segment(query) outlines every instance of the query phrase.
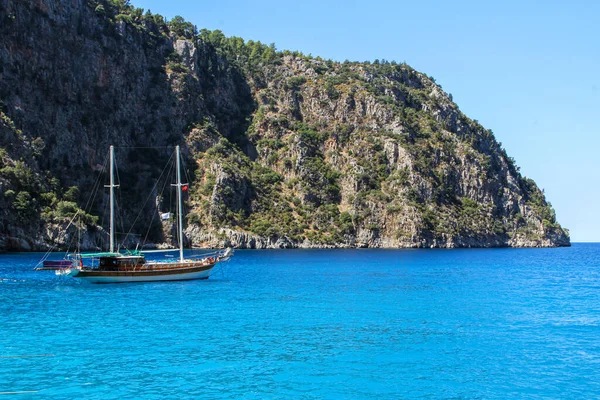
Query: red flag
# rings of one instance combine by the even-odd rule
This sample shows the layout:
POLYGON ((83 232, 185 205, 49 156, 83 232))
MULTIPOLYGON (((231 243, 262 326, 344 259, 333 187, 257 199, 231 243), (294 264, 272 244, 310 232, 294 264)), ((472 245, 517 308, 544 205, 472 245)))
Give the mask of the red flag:
POLYGON ((183 185, 181 189, 183 190, 181 191, 187 191, 188 189, 188 185, 183 185))

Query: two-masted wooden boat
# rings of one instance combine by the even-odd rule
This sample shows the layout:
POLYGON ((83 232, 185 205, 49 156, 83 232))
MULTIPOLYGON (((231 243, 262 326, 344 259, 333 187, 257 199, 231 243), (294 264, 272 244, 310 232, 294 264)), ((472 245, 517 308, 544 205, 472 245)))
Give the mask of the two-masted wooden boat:
POLYGON ((182 188, 188 185, 181 182, 180 148, 176 146, 176 159, 177 183, 173 185, 177 188, 177 218, 179 245, 179 249, 172 249, 179 252, 179 259, 162 261, 148 260, 144 251, 132 251, 125 253, 115 252, 114 195, 114 188, 118 186, 114 181, 114 147, 110 146, 110 184, 105 186, 110 189, 110 216, 109 251, 105 253, 76 253, 68 254, 66 260, 54 261, 43 261, 43 265, 36 270, 56 270, 57 274, 82 279, 92 283, 116 283, 207 279, 217 264, 226 261, 232 256, 233 252, 231 248, 206 254, 200 257, 184 258, 183 237, 183 209, 182 188))

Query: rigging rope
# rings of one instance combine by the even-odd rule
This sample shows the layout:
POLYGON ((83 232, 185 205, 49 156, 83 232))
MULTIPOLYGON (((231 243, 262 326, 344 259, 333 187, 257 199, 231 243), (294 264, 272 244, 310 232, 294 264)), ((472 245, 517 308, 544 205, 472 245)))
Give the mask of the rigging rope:
MULTIPOLYGON (((163 170, 163 173, 161 173, 161 177, 168 166, 169 170, 166 175, 167 176, 171 175, 171 171, 173 170, 175 162, 171 162, 174 154, 173 152, 172 154, 168 161, 163 170)), ((146 234, 143 241, 142 246, 145 245, 148 236, 152 226, 152 224, 149 224, 146 234)), ((164 199, 163 196, 164 191, 167 184, 167 179, 165 178, 160 194, 160 197, 164 199)), ((159 206, 157 202, 155 205, 155 209, 158 214, 159 208, 158 210, 159 206)), ((161 223, 161 231, 162 229, 162 222, 161 223)), ((160 222, 161 220, 159 215, 160 222)), ((158 182, 157 180, 157 184, 158 186, 158 182)), ((157 195, 158 197, 158 192, 157 195)))
MULTIPOLYGON (((105 226, 107 211, 109 207, 109 206, 108 202, 104 201, 104 207, 102 215, 102 221, 101 226, 105 226)), ((109 233, 105 230, 104 229, 105 234, 101 239, 101 243, 103 248, 107 248, 107 243, 106 241, 109 235, 109 233)))
MULTIPOLYGON (((114 160, 116 175, 116 184, 120 188, 121 182, 119 173, 119 169, 117 163, 117 156, 114 160)), ((119 204, 125 204, 122 200, 122 191, 120 190, 118 192, 118 202, 115 198, 115 210, 120 210, 119 204)), ((122 213, 118 212, 116 216, 117 222, 120 223, 120 229, 124 232, 124 223, 122 213)), ((127 249, 126 245, 124 240, 118 243, 117 243, 116 237, 112 238, 117 246, 117 253, 121 247, 127 249)), ((119 227, 115 226, 115 230, 119 227)), ((116 232, 115 235, 116 236, 116 232)))
MULTIPOLYGON (((144 203, 141 208, 132 224, 130 229, 125 237, 125 241, 135 226, 136 223, 139 218, 144 210, 146 205, 151 197, 152 197, 153 193, 157 187, 165 171, 170 164, 173 154, 171 155, 160 175, 156 181, 144 203)), ((152 223, 150 223, 144 239, 144 244, 151 228, 152 223)), ((164 185, 163 188, 164 191, 164 185)), ((158 206, 155 207, 158 208, 158 206)), ((142 246, 143 248, 143 243, 142 246)))
MULTIPOLYGON (((169 171, 166 175, 170 175, 175 168, 175 164, 172 160, 174 156, 172 152, 170 157, 157 180, 135 218, 129 230, 125 233, 123 216, 119 212, 117 216, 120 227, 123 232, 119 232, 120 235, 126 234, 120 244, 125 246, 129 235, 134 235, 132 231, 138 221, 148 202, 157 188, 168 167, 169 171)), ((101 169, 92 187, 90 195, 83 209, 85 213, 91 212, 97 197, 99 189, 102 184, 102 178, 106 173, 109 157, 105 156, 101 169)), ((118 149, 173 149, 173 146, 119 146, 118 149)), ((174 202, 173 191, 169 190, 169 213, 174 207, 174 202)), ((108 204, 104 202, 104 211, 102 214, 101 226, 105 225, 108 204)), ((116 158, 115 157, 116 182, 117 186, 121 184, 120 176, 116 158)), ((182 158, 182 166, 187 182, 191 182, 189 171, 186 167, 182 158)), ((152 227, 152 223, 150 223, 142 243, 142 247, 146 242, 152 227)), ((118 204, 123 204, 121 191, 118 192, 119 200, 115 202, 115 208, 118 209, 118 204)), ((160 194, 164 201, 163 195, 168 182, 165 178, 160 194)), ((107 236, 103 235, 100 239, 103 245, 106 245, 107 236)), ((68 249, 70 249, 74 238, 72 237, 69 243, 68 249)), ((157 202, 155 210, 158 214, 159 206, 157 202)), ((75 221, 72 218, 67 229, 75 221)), ((177 229, 176 239, 179 240, 179 233, 177 229)), ((57 245, 53 245, 51 249, 54 249, 57 245)))
POLYGON ((175 149, 175 147, 173 146, 118 146, 114 146, 115 149, 119 148, 120 149, 175 149))
POLYGON ((92 188, 92 190, 87 202, 84 208, 84 211, 89 212, 90 212, 94 202, 101 182, 101 178, 105 172, 108 161, 108 157, 109 156, 105 157, 104 163, 102 167, 102 169, 98 175, 94 184, 92 188))
MULTIPOLYGON (((102 178, 105 173, 109 158, 107 154, 104 160, 101 171, 99 172, 95 182, 94 183, 91 192, 85 205, 84 210, 87 213, 91 213, 96 198, 101 184, 102 178)), ((106 205, 105 207, 103 217, 106 212, 106 205)), ((104 222, 104 217, 101 225, 102 226, 104 222)), ((102 237, 101 240, 105 240, 102 237)), ((70 248, 70 244, 68 248, 70 248)))
MULTIPOLYGON (((41 264, 48 258, 50 254, 56 246, 56 244, 54 244, 44 255, 40 261, 36 265, 36 267, 41 264)), ((65 233, 66 232, 73 222, 79 213, 80 212, 78 209, 65 229, 65 233)))
MULTIPOLYGON (((102 169, 98 175, 92 187, 92 190, 85 205, 83 209, 84 213, 90 212, 100 185, 102 175, 105 170, 108 161, 108 157, 106 157, 103 165, 102 169)), ((74 237, 71 238, 67 246, 67 252, 69 252, 73 243, 74 237)), ((80 212, 77 211, 73 218, 80 212)), ((79 247, 80 236, 77 244, 79 247)), ((79 231, 82 227, 77 227, 79 231)), ((69 225, 70 226, 73 221, 73 219, 69 225)))
MULTIPOLYGON (((172 188, 174 188, 172 186, 170 191, 169 189, 169 210, 172 210, 173 208, 174 203, 176 202, 177 197, 176 195, 174 200, 173 196, 173 192, 172 188)), ((175 237, 176 243, 179 243, 179 231, 177 228, 176 231, 175 237)), ((178 206, 176 205, 175 205, 176 215, 177 213, 178 206)), ((173 170, 176 168, 174 164, 173 169, 173 170)))
MULTIPOLYGON (((186 167, 185 162, 182 158, 182 163, 184 167, 184 171, 186 178, 187 183, 189 188, 191 185, 192 180, 190 174, 188 174, 188 170, 186 167)), ((185 192, 188 193, 188 200, 189 200, 191 196, 190 194, 190 190, 188 187, 188 191, 185 192)), ((184 214, 187 215, 187 214, 188 213, 184 214)))

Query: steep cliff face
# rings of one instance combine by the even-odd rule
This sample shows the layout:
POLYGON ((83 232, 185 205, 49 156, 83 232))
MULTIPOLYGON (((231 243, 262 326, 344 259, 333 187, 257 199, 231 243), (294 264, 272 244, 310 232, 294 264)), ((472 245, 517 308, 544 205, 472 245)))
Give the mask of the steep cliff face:
MULTIPOLYGON (((149 233, 150 242, 166 241, 169 229, 158 220, 158 212, 169 211, 152 188, 169 156, 167 147, 182 143, 193 181, 187 202, 190 211, 186 232, 194 246, 232 245, 243 248, 292 247, 356 247, 568 246, 568 236, 556 221, 553 210, 533 181, 524 178, 490 132, 462 114, 446 93, 433 80, 402 63, 338 63, 316 59, 208 31, 196 32, 192 25, 176 18, 169 22, 119 1, 47 0, 32 1, 0 0, 0 157, 0 248, 43 248, 58 242, 53 231, 64 231, 69 220, 79 210, 84 219, 77 223, 86 230, 84 247, 100 246, 106 235, 99 226, 106 196, 87 199, 100 176, 110 143, 118 147, 123 229, 149 233), (140 219, 136 206, 144 204, 146 208, 140 219)), ((70 239, 60 238, 58 246, 65 247, 70 239)))

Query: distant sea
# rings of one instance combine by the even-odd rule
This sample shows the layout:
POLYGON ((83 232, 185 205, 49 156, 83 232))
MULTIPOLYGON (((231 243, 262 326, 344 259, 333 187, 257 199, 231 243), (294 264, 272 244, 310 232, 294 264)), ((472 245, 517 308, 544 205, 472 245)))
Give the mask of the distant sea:
POLYGON ((480 399, 587 399, 600 397, 600 244, 574 244, 571 248, 543 249, 377 250, 240 250, 207 281, 96 285, 32 270, 41 254, 0 254, 0 393, 16 393, 15 398, 157 399, 208 398, 280 399, 453 398, 480 399))

